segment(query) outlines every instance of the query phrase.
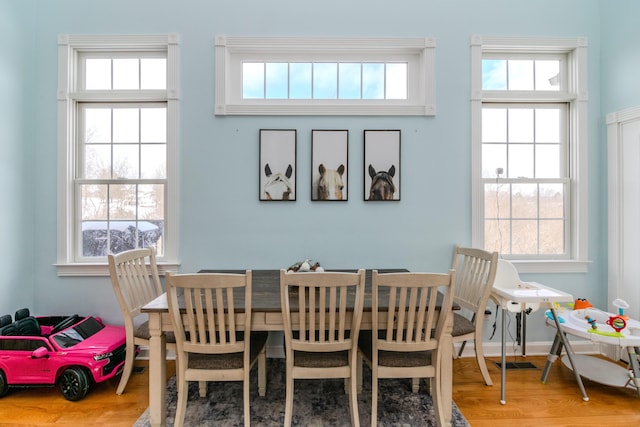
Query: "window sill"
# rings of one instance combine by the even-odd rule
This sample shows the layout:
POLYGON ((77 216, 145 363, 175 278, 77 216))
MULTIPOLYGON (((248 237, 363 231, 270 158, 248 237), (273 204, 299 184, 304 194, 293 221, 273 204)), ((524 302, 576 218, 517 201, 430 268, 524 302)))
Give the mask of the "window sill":
MULTIPOLYGON (((86 263, 75 263, 71 264, 55 264, 57 271, 57 277, 78 277, 82 276, 86 277, 109 276, 109 271, 108 264, 104 263, 96 263, 92 264, 86 263)), ((177 271, 179 267, 180 263, 158 263, 157 266, 159 275, 163 276, 168 271, 177 271)))
POLYGON ((509 261, 514 265, 520 274, 525 273, 585 273, 588 271, 588 267, 591 261, 573 260, 518 260, 510 259, 509 261))

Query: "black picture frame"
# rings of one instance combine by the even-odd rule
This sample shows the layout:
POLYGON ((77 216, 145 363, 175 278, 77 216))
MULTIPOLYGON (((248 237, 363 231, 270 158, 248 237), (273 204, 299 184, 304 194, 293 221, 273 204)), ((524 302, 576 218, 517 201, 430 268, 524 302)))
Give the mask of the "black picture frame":
POLYGON ((401 130, 364 130, 364 201, 399 201, 401 185, 400 174, 401 170, 400 166, 401 154, 401 130))
POLYGON ((335 202, 348 201, 348 152, 349 130, 312 130, 311 182, 311 201, 330 201, 335 202))
POLYGON ((293 129, 260 129, 259 134, 259 201, 296 201, 296 179, 297 167, 296 163, 297 149, 297 131, 293 129))

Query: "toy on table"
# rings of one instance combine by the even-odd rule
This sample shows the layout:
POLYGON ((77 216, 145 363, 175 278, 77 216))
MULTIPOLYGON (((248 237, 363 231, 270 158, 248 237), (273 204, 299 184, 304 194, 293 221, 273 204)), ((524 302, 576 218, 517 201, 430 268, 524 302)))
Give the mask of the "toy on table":
MULTIPOLYGON (((555 308, 557 318, 559 323, 564 323, 565 321, 563 317, 558 314, 559 313, 563 311, 564 309, 558 302, 554 302, 553 304, 554 310, 555 308)), ((546 317, 553 321, 554 319, 553 314, 550 309, 545 312, 546 317)))
POLYGON ((626 327, 626 320, 621 316, 611 316, 610 318, 606 320, 606 324, 610 325, 617 333, 621 333, 619 332, 626 327))
MULTIPOLYGON (((545 313, 546 317, 553 321, 554 320, 552 312, 549 310, 548 309, 545 313)), ((565 319, 561 316, 558 315, 557 318, 559 323, 564 323, 565 321, 565 319)))
POLYGON ((574 301, 574 310, 589 308, 593 307, 591 303, 586 299, 582 298, 579 298, 574 301))
POLYGON ((312 271, 316 272, 320 272, 324 271, 319 262, 314 262, 309 259, 304 259, 306 260, 297 262, 289 267, 287 271, 300 272, 308 272, 312 271))
POLYGON ((609 325, 615 330, 615 332, 601 331, 597 329, 597 321, 590 316, 586 315, 585 318, 590 325, 591 325, 591 329, 588 329, 587 332, 596 334, 600 335, 620 338, 624 338, 624 335, 619 331, 626 327, 626 321, 619 316, 612 316, 605 322, 609 325))
POLYGON ((621 299, 615 299, 612 303, 612 305, 618 308, 618 315, 624 319, 625 321, 628 320, 628 316, 624 315, 624 309, 628 309, 629 308, 629 304, 625 301, 621 299))

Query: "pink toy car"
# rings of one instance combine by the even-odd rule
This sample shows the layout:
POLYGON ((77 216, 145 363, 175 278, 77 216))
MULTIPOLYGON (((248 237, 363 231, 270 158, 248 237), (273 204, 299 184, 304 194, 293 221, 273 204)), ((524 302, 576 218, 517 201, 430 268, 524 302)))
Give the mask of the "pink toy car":
POLYGON ((11 387, 58 386, 64 397, 71 401, 77 401, 85 397, 92 382, 98 383, 109 379, 119 374, 124 364, 126 341, 125 327, 106 325, 98 318, 77 316, 59 316, 37 317, 30 316, 27 308, 16 311, 14 322, 10 315, 0 316, 0 397, 6 395, 11 387))

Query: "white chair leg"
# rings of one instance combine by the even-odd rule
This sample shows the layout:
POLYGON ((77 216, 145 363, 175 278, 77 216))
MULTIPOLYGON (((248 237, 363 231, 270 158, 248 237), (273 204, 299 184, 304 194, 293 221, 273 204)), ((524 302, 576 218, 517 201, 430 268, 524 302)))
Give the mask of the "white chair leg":
POLYGON ((266 394, 266 345, 258 356, 258 395, 264 397, 266 394))
POLYGON ((290 427, 292 422, 293 397, 294 387, 294 382, 293 378, 292 367, 287 366, 286 381, 285 406, 284 427, 290 427))
POLYGON ((357 393, 360 394, 362 393, 363 381, 363 359, 362 355, 359 351, 357 355, 356 375, 357 389, 357 393))
POLYGON ((492 380, 488 371, 485 358, 482 344, 478 345, 478 341, 474 341, 474 345, 476 356, 477 363, 481 372, 486 385, 491 387, 493 384, 492 380))
POLYGON ((357 400, 358 398, 357 387, 356 375, 356 367, 352 366, 351 369, 351 378, 348 379, 349 385, 349 398, 351 417, 352 426, 359 427, 359 417, 357 400))
POLYGON ((249 377, 249 369, 245 369, 245 377, 243 383, 243 397, 244 419, 244 427, 250 427, 250 420, 251 422, 250 413, 250 395, 249 390, 250 386, 249 377))
POLYGON ((418 393, 419 389, 420 382, 420 378, 412 378, 412 392, 414 393, 418 393))
POLYGON ((124 391, 132 372, 135 355, 135 346, 132 342, 130 346, 128 342, 126 346, 125 362, 121 376, 121 378, 116 391, 116 395, 121 395, 124 391))
POLYGON ((182 427, 184 423, 184 418, 186 413, 186 409, 188 396, 188 381, 181 381, 178 386, 178 401, 176 407, 176 414, 174 424, 175 427, 182 427))
POLYGON ((378 384, 378 380, 377 373, 376 369, 372 367, 372 390, 371 413, 371 427, 377 427, 377 418, 378 384))

